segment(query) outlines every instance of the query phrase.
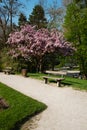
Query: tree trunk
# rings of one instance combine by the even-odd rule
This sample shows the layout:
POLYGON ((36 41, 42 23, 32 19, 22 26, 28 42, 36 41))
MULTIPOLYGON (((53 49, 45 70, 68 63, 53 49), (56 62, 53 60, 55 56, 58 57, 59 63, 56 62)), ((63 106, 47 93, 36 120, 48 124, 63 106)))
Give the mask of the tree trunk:
POLYGON ((42 58, 39 58, 37 68, 38 72, 41 72, 39 73, 43 72, 42 67, 42 58))
POLYGON ((54 64, 52 64, 52 71, 54 71, 54 64))

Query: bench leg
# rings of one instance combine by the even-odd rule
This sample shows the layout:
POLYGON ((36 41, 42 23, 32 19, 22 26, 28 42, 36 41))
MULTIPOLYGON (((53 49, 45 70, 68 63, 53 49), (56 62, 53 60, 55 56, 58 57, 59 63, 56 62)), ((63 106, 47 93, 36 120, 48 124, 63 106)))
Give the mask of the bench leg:
POLYGON ((49 79, 45 78, 45 84, 47 84, 48 80, 49 79))
POLYGON ((57 81, 57 87, 61 87, 61 82, 59 81, 57 81))

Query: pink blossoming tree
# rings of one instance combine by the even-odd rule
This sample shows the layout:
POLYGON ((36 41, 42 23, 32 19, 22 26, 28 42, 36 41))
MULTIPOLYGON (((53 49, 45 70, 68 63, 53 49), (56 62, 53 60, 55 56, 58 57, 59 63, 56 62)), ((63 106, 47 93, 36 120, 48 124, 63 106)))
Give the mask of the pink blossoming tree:
POLYGON ((35 27, 30 25, 26 25, 22 27, 21 27, 20 31, 17 31, 10 34, 8 39, 7 44, 9 45, 10 49, 9 54, 12 55, 13 58, 16 58, 21 57, 25 59, 23 60, 28 60, 32 57, 34 56, 35 57, 38 59, 38 65, 41 71, 41 68, 42 60, 45 54, 47 53, 56 52, 61 53, 65 55, 71 54, 73 51, 73 49, 70 43, 64 40, 63 35, 56 30, 54 30, 48 31, 48 29, 44 29, 43 27, 43 29, 35 30, 35 27))

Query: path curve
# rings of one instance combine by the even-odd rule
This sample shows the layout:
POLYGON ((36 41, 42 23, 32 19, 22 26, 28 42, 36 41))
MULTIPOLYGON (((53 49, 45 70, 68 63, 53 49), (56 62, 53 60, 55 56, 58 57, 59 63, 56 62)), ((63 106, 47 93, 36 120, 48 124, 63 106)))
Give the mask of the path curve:
POLYGON ((35 80, 36 79, 26 78, 21 76, 13 75, 6 75, 2 73, 0 73, 0 82, 4 83, 11 87, 12 88, 17 90, 24 94, 40 101, 46 104, 48 107, 41 115, 41 117, 39 121, 38 122, 38 127, 33 130, 87 130, 87 92, 83 92, 75 90, 71 89, 73 88, 63 87, 64 88, 54 87, 46 84, 45 85, 43 81, 35 80))

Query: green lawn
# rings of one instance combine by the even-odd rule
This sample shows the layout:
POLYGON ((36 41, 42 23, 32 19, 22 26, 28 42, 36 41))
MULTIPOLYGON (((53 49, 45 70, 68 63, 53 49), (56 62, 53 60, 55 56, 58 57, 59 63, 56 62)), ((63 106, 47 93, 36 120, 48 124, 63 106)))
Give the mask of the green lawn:
POLYGON ((87 92, 87 80, 79 79, 77 78, 65 77, 65 80, 63 82, 64 84, 70 86, 71 88, 71 86, 75 89, 82 90, 86 90, 87 92))
POLYGON ((45 76, 48 74, 40 73, 28 73, 28 77, 29 77, 42 80, 44 75, 45 76))
POLYGON ((2 110, 0 112, 0 130, 19 130, 22 123, 24 122, 32 116, 42 111, 48 107, 44 104, 35 100, 20 93, 16 91, 1 83, 0 84, 0 97, 3 97, 9 105, 10 107, 8 109, 2 110))
MULTIPOLYGON (((62 81, 63 84, 68 86, 69 87, 73 87, 74 89, 87 90, 87 80, 80 79, 76 78, 69 77, 65 77, 65 80, 62 81)), ((47 75, 48 74, 36 73, 29 73, 28 76, 34 78, 38 79, 43 80, 43 76, 47 75)), ((59 76, 50 75, 53 77, 57 77, 59 76)), ((51 79, 50 81, 52 82, 51 79)))

